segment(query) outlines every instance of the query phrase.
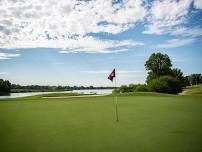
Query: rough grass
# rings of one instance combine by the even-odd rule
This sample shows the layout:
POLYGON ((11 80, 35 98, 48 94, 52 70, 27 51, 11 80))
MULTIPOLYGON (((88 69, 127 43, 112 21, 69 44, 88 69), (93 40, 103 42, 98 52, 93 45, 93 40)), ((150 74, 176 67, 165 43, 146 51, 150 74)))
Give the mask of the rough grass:
POLYGON ((60 93, 55 93, 43 94, 39 96, 42 97, 59 97, 72 96, 77 96, 86 95, 86 94, 72 93, 62 93, 58 92, 60 93))
POLYGON ((184 89, 183 93, 186 95, 201 95, 202 97, 202 84, 198 85, 196 85, 190 86, 184 89))
POLYGON ((146 93, 129 94, 119 95, 118 100, 119 122, 116 122, 115 111, 115 96, 94 97, 63 99, 44 99, 39 96, 11 99, 0 99, 0 152, 6 152, 13 151, 20 152, 96 152, 182 152, 202 152, 202 100, 201 96, 183 96, 147 93, 146 93))

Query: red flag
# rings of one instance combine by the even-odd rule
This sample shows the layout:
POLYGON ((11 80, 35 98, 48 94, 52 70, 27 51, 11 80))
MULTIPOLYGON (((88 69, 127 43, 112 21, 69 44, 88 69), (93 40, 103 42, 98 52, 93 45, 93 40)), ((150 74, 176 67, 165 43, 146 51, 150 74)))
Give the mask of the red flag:
POLYGON ((113 82, 113 78, 116 76, 115 73, 115 69, 113 69, 112 73, 108 76, 109 77, 107 78, 113 82))

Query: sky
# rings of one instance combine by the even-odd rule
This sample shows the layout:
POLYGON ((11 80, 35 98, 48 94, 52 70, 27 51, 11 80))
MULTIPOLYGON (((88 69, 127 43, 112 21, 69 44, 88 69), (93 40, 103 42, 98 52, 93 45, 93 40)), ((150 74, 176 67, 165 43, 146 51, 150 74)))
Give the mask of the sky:
POLYGON ((193 73, 202 73, 202 0, 58 0, 0 0, 0 78, 8 80, 13 83, 23 85, 50 85, 91 86, 114 86, 107 78, 111 71, 116 67, 117 75, 117 85, 136 83, 144 83, 147 76, 147 72, 144 66, 145 62, 152 53, 159 52, 169 55, 174 68, 180 68, 186 76, 193 73))

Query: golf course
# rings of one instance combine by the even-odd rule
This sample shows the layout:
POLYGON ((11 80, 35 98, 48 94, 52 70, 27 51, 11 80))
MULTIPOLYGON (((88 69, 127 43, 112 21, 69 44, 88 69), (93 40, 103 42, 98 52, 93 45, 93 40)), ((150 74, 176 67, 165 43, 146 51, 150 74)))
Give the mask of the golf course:
POLYGON ((0 0, 0 152, 202 152, 202 0, 0 0))
MULTIPOLYGON (((44 98, 48 95, 39 95, 28 97, 9 99, 0 99, 0 146, 1 152, 73 152, 150 152, 202 152, 202 95, 201 84, 184 90, 190 94, 180 95, 174 95, 146 92, 128 93, 118 94, 118 106, 119 122, 116 121, 115 110, 115 95, 75 97, 62 94, 63 98, 44 98)), ((52 93, 49 97, 55 97, 52 93)), ((60 95, 56 94, 57 97, 60 95)))

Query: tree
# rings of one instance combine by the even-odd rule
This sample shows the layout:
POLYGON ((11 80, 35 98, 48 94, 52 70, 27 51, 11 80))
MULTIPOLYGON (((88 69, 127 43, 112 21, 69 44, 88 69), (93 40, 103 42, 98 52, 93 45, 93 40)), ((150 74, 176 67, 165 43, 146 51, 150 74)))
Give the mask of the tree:
POLYGON ((189 80, 189 76, 185 76, 184 78, 185 80, 184 84, 185 82, 185 86, 190 86, 189 80))
POLYGON ((148 90, 147 85, 143 84, 138 84, 135 90, 137 92, 147 92, 148 90))
POLYGON ((129 92, 127 85, 123 85, 119 88, 121 93, 128 92, 129 92))
POLYGON ((181 87, 185 87, 186 85, 186 79, 183 75, 182 71, 180 69, 176 68, 174 68, 173 70, 172 68, 172 73, 170 74, 180 82, 181 87))
POLYGON ((152 71, 149 71, 148 74, 146 81, 148 83, 152 80, 158 78, 158 75, 152 71))
POLYGON ((128 88, 128 92, 134 92, 136 89, 137 85, 133 84, 129 84, 128 88))
POLYGON ((192 75, 188 76, 188 78, 190 85, 196 85, 202 83, 201 74, 190 74, 192 75))
POLYGON ((171 61, 168 55, 166 54, 157 53, 153 53, 146 62, 145 64, 146 70, 150 71, 150 75, 157 76, 165 75, 170 74, 171 70, 171 65, 172 67, 171 61))
POLYGON ((172 66, 171 61, 168 55, 166 54, 157 53, 153 53, 146 62, 145 65, 146 70, 148 70, 148 74, 147 79, 146 81, 148 85, 148 89, 151 91, 161 92, 166 93, 177 93, 181 91, 184 86, 186 86, 186 80, 181 71, 181 70, 176 68, 172 69, 172 66))
POLYGON ((0 94, 5 94, 10 93, 11 85, 11 84, 8 80, 4 81, 3 79, 0 79, 0 94))

